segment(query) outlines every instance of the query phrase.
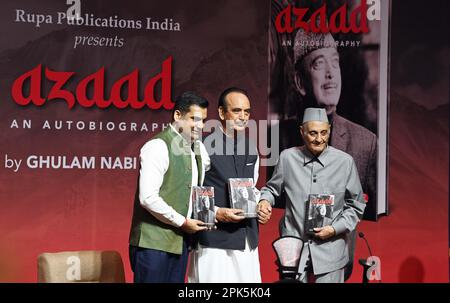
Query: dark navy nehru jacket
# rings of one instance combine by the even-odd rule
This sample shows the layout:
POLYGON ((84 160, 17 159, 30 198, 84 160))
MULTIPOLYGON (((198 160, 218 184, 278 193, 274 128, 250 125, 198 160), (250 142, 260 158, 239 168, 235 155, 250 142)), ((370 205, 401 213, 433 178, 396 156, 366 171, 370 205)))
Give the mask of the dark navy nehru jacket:
MULTIPOLYGON (((258 158, 255 144, 245 136, 237 136, 236 140, 226 136, 221 130, 217 131, 221 133, 212 133, 204 138, 205 146, 210 157, 211 163, 210 170, 206 172, 203 186, 210 186, 214 187, 215 201, 215 205, 219 207, 230 208, 230 203, 228 187, 228 178, 255 178, 255 166, 258 158), (215 142, 218 144, 211 144, 207 143, 209 137, 210 142, 215 142), (211 135, 219 140, 211 140, 211 135), (222 149, 222 154, 216 152, 222 149), (222 146, 220 146, 220 139, 222 140, 222 146)), ((216 230, 201 232, 197 234, 199 242, 202 246, 225 249, 244 250, 246 238, 248 238, 249 246, 254 250, 258 244, 258 223, 256 218, 247 218, 237 223, 228 223, 218 222, 216 230)))

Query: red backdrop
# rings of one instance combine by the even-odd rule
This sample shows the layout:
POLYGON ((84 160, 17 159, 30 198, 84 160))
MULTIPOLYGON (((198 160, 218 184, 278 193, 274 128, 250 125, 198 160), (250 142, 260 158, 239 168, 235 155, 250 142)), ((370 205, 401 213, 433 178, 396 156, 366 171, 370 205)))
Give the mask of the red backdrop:
MULTIPOLYGON (((0 5, 0 152, 0 282, 35 282, 37 278, 37 256, 43 252, 91 249, 118 250, 124 260, 127 281, 133 281, 128 260, 128 236, 138 170, 64 169, 34 169, 26 167, 26 158, 31 154, 41 155, 137 157, 140 146, 152 136, 153 132, 68 130, 42 129, 44 120, 114 122, 157 123, 159 127, 171 117, 167 110, 104 109, 75 107, 70 110, 64 101, 51 101, 42 106, 19 106, 12 100, 11 87, 16 78, 39 64, 56 71, 72 71, 76 73, 65 87, 73 92, 81 79, 105 66, 105 91, 109 91, 114 81, 136 69, 140 71, 140 95, 147 80, 161 71, 161 62, 169 56, 173 56, 173 96, 188 89, 200 92, 212 102, 209 118, 218 117, 214 110, 220 90, 232 85, 244 87, 249 91, 254 109, 253 118, 257 120, 266 119, 267 105, 267 25, 269 4, 258 1, 217 1, 212 9, 210 1, 158 1, 136 1, 133 7, 124 7, 115 1, 92 1, 81 9, 101 17, 117 15, 121 18, 144 20, 148 17, 161 21, 169 17, 181 24, 181 32, 68 26, 56 24, 56 13, 68 9, 61 1, 46 0, 37 4, 30 0, 22 0, 0 5), (124 39, 123 47, 73 47, 76 36, 117 36, 124 39), (17 9, 53 16, 53 23, 37 26, 31 22, 17 22, 17 9), (23 161, 17 173, 6 166, 5 158, 23 161), (21 125, 23 120, 31 120, 32 128, 12 127, 14 121, 21 125)), ((448 282, 448 102, 430 107, 421 106, 405 92, 406 83, 392 83, 390 108, 389 195, 390 215, 376 222, 362 222, 358 229, 366 234, 374 255, 380 256, 382 280, 386 282, 448 282)), ((261 228, 260 256, 263 281, 272 282, 278 279, 271 242, 278 236, 278 223, 283 211, 275 210, 271 221, 261 228)), ((356 258, 368 257, 368 252, 363 241, 357 240, 356 258)), ((351 282, 361 282, 362 270, 356 263, 351 282)), ((404 55, 394 49, 406 49, 409 44, 392 44, 394 59, 404 55)), ((46 96, 53 83, 45 80, 41 91, 46 96)), ((396 75, 410 60, 399 67, 394 64, 392 75, 396 75)), ((258 186, 264 185, 265 171, 262 167, 258 186)), ((447 73, 439 74, 437 80, 448 77, 448 58, 447 54, 447 73)), ((448 92, 448 80, 443 92, 448 92)))

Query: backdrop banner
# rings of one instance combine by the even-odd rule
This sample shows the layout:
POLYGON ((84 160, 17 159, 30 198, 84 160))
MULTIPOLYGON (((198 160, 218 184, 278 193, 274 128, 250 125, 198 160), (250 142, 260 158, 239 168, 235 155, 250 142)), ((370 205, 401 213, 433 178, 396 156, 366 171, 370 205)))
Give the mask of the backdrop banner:
POLYGON ((238 86, 248 90, 254 106, 253 119, 265 119, 267 79, 267 23, 270 2, 233 0, 207 1, 133 1, 124 5, 123 1, 75 1, 69 6, 66 1, 50 0, 41 1, 21 0, 1 3, 0 76, 0 269, 0 281, 36 281, 36 257, 43 252, 89 249, 113 249, 121 252, 129 281, 131 277, 128 261, 128 238, 139 167, 139 149, 149 139, 169 124, 175 97, 185 91, 194 91, 210 100, 209 118, 217 118, 217 99, 222 90, 229 86, 238 86))

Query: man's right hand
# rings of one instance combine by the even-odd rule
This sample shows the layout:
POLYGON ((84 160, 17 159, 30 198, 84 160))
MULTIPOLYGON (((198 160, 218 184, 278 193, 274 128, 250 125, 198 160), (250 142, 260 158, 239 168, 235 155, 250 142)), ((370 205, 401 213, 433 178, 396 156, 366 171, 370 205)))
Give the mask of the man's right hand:
POLYGON ((243 214, 243 210, 239 209, 225 208, 219 208, 216 213, 216 219, 219 221, 229 223, 237 223, 243 220, 245 217, 243 214))
POLYGON ((181 227, 181 228, 183 231, 189 234, 193 234, 199 231, 202 231, 207 229, 204 222, 194 219, 187 218, 181 227))

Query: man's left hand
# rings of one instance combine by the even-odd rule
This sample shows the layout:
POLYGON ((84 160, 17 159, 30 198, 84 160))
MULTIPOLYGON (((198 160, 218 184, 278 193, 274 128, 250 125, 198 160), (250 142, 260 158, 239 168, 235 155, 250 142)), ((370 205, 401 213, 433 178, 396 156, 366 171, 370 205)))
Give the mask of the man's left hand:
POLYGON ((266 224, 269 220, 271 216, 272 212, 272 208, 270 204, 267 200, 261 200, 258 204, 258 209, 257 214, 258 212, 258 222, 261 224, 266 224))
POLYGON ((329 238, 334 236, 336 234, 335 230, 332 226, 328 225, 327 226, 319 228, 314 228, 315 236, 316 237, 320 238, 321 240, 325 240, 329 238))

